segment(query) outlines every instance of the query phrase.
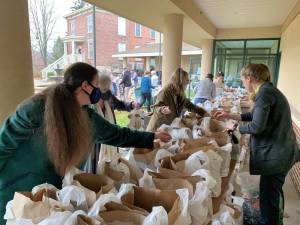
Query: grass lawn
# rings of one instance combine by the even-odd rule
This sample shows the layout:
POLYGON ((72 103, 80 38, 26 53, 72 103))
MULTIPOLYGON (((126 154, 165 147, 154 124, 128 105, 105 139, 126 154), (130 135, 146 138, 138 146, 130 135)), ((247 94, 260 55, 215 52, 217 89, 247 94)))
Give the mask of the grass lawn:
POLYGON ((128 123, 128 112, 115 110, 116 120, 118 125, 122 127, 126 127, 128 123))

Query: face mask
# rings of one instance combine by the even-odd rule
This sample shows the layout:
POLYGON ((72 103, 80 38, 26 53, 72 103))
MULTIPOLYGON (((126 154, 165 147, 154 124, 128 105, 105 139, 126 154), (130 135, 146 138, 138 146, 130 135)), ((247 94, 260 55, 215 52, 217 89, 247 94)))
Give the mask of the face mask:
POLYGON ((89 85, 93 87, 93 89, 91 93, 92 94, 90 94, 84 90, 85 93, 89 95, 89 97, 91 104, 95 104, 98 103, 101 98, 101 93, 100 89, 94 86, 89 82, 89 85))
POLYGON ((112 94, 112 93, 110 90, 106 92, 101 94, 101 100, 102 98, 105 102, 105 100, 109 100, 111 98, 112 94))

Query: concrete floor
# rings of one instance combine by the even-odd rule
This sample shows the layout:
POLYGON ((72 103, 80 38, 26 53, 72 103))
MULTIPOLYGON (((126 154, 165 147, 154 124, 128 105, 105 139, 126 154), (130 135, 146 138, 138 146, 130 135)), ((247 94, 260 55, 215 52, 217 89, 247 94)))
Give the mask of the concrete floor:
POLYGON ((300 225, 300 200, 299 196, 298 196, 293 183, 289 175, 286 178, 286 180, 283 188, 284 192, 285 200, 285 212, 284 225, 300 225))

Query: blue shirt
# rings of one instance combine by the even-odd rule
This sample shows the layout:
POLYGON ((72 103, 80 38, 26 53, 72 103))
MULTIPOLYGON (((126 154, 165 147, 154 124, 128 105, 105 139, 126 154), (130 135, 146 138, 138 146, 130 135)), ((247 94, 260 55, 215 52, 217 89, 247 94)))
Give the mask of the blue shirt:
POLYGON ((141 81, 141 93, 151 93, 151 89, 152 87, 151 82, 151 78, 147 75, 143 76, 143 77, 141 81))

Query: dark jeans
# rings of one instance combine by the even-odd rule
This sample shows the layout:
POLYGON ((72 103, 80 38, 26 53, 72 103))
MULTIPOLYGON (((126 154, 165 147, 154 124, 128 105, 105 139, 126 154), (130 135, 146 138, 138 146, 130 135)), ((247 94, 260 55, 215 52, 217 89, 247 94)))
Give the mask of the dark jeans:
POLYGON ((141 93, 141 98, 140 107, 142 107, 146 101, 146 99, 148 103, 147 107, 147 111, 150 112, 151 98, 151 93, 141 93))
POLYGON ((274 175, 261 175, 260 182, 260 205, 261 219, 259 225, 282 225, 283 223, 284 197, 282 187, 285 180, 286 174, 278 174, 274 175))
POLYGON ((194 104, 203 103, 209 99, 203 98, 196 98, 192 101, 194 101, 194 104))

